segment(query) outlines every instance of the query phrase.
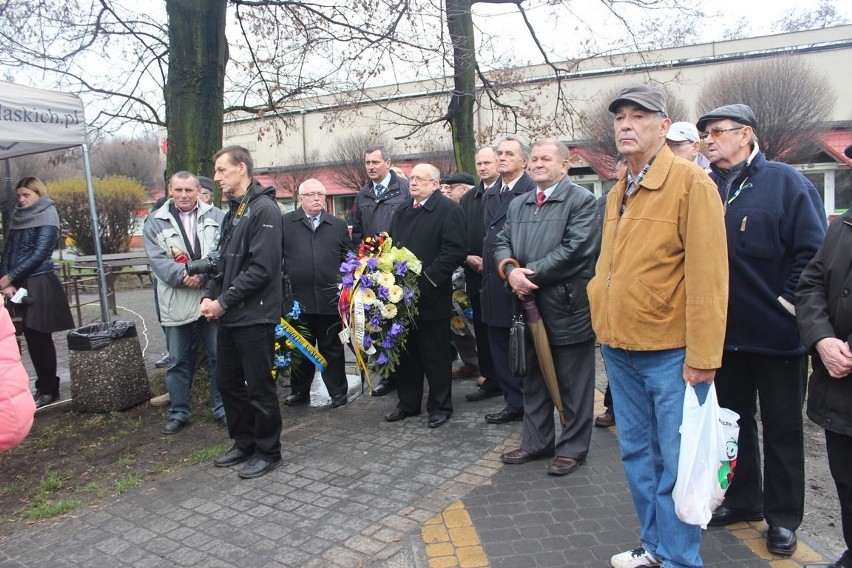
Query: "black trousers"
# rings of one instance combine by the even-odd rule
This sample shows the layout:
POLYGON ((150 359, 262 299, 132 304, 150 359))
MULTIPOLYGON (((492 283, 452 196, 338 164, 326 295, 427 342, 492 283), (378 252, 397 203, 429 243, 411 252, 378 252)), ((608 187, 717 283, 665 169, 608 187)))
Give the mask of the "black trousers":
POLYGON ((37 376, 35 384, 37 391, 42 394, 59 394, 59 378, 57 374, 57 363, 55 346, 52 338, 52 334, 38 331, 25 327, 23 332, 31 360, 37 376))
POLYGON ((397 408, 409 414, 419 414, 424 390, 423 380, 424 375, 429 385, 426 408, 429 415, 438 414, 451 415, 453 411, 451 378, 452 370, 452 353, 447 347, 451 341, 450 317, 434 320, 416 320, 407 338, 407 343, 395 375, 399 400, 397 408))
MULTIPOLYGON (((337 334, 340 330, 340 319, 338 315, 301 314, 309 333, 304 338, 315 345, 320 353, 325 357, 327 365, 322 374, 323 381, 331 397, 347 393, 348 385, 345 373, 345 362, 344 347, 337 334)), ((308 394, 315 374, 315 366, 310 360, 304 359, 295 370, 291 377, 291 393, 296 394, 308 394)))
POLYGON ((487 326, 489 341, 499 383, 502 390, 507 407, 514 411, 524 411, 524 402, 521 377, 513 376, 509 370, 508 361, 509 328, 487 326))
POLYGON ((805 355, 788 357, 727 351, 723 354, 722 367, 717 371, 715 383, 720 406, 732 410, 740 415, 739 424, 740 428, 737 463, 734 478, 725 496, 725 503, 729 508, 747 511, 763 511, 768 525, 796 531, 803 519, 805 483, 802 408, 806 389, 807 373, 807 360, 805 355), (761 483, 761 461, 756 415, 758 398, 763 428, 763 467, 761 483))
POLYGON ((473 312, 473 322, 479 365, 479 374, 485 379, 479 387, 490 392, 502 392, 492 356, 488 334, 488 328, 481 320, 481 312, 480 293, 470 296, 471 305, 473 312))
POLYGON ((234 327, 220 325, 218 331, 217 383, 222 398, 230 436, 241 450, 252 452, 263 459, 278 461, 281 457, 281 447, 280 438, 282 423, 275 381, 270 373, 273 366, 275 333, 273 323, 234 327))
POLYGON ((840 504, 842 528, 843 535, 847 550, 844 559, 848 565, 852 565, 852 558, 848 558, 852 549, 852 437, 826 430, 825 434, 827 454, 830 470, 835 483, 840 504))

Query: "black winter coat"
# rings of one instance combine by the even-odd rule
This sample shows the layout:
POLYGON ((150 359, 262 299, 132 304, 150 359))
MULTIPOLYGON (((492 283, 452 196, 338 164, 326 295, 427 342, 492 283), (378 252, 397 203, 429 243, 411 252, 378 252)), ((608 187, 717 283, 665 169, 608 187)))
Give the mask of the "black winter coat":
POLYGON ((830 376, 815 349, 816 342, 827 337, 833 337, 848 341, 852 333, 852 242, 852 211, 847 211, 844 215, 834 221, 829 228, 825 241, 801 275, 796 290, 796 306, 797 320, 802 340, 805 346, 812 355, 812 373, 809 385, 807 413, 811 420, 825 429, 852 437, 852 375, 837 379, 830 376))
POLYGON ((420 291, 418 320, 435 320, 450 317, 452 312, 452 274, 462 263, 466 255, 465 233, 466 229, 463 211, 459 205, 436 190, 421 208, 414 210, 412 198, 396 210, 392 220, 390 232, 394 246, 406 247, 422 262, 422 270, 419 280, 420 291))
MULTIPOLYGON (((466 239, 467 255, 483 257, 483 242, 485 234, 482 203, 484 192, 483 181, 476 186, 468 190, 462 197, 459 203, 464 212, 467 225, 467 235, 466 239)), ((466 291, 469 297, 479 296, 482 283, 482 274, 472 269, 465 263, 464 268, 466 291)))
POLYGON ((392 218, 395 211, 399 206, 411 200, 408 180, 401 178, 392 170, 389 184, 380 197, 376 197, 372 181, 361 188, 355 200, 352 228, 352 240, 357 245, 367 236, 371 236, 389 230, 392 218))
POLYGON ((565 176, 540 208, 536 208, 536 192, 531 192, 513 201, 509 207, 506 222, 494 245, 494 262, 498 264, 508 258, 514 258, 520 265, 536 272, 528 278, 540 288, 536 291, 536 301, 547 331, 549 342, 554 345, 567 345, 586 341, 594 337, 586 287, 593 273, 600 236, 600 228, 597 213, 597 200, 591 192, 573 183, 565 176))
POLYGON ((315 232, 312 228, 310 220, 302 208, 283 215, 283 261, 284 271, 289 279, 294 299, 300 302, 305 313, 312 314, 332 315, 337 314, 337 287, 340 276, 339 268, 347 252, 352 247, 346 222, 325 211, 321 212, 320 223, 315 232))
POLYGON ((512 321, 513 309, 512 305, 513 297, 497 273, 497 265, 494 261, 494 247, 497 236, 503 228, 511 201, 535 190, 535 183, 525 171, 508 194, 500 194, 498 188, 502 186, 502 180, 484 195, 482 203, 485 234, 483 245, 483 263, 481 301, 481 321, 488 326, 510 328, 512 321))
POLYGON ((279 323, 281 311, 282 295, 281 261, 282 257, 282 216, 275 199, 275 189, 271 187, 262 188, 254 178, 242 200, 234 199, 230 200, 230 209, 222 223, 222 234, 218 249, 224 261, 224 273, 219 282, 212 278, 203 297, 218 300, 225 312, 218 322, 224 326, 244 326, 268 323, 275 324, 279 323), (237 218, 238 207, 245 199, 249 200, 243 215, 237 218))
POLYGON ((46 225, 12 230, 8 235, 0 262, 0 277, 8 274, 13 284, 17 285, 30 276, 53 272, 54 266, 52 259, 52 254, 56 246, 58 237, 58 231, 57 227, 46 225))

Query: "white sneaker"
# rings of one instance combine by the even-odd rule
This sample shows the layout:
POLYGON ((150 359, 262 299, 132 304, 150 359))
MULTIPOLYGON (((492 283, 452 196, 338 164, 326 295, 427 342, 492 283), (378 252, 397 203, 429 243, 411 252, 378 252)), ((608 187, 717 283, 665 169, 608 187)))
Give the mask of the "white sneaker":
POLYGON ((634 549, 617 554, 611 557, 611 566, 614 568, 627 568, 650 567, 657 567, 661 565, 660 561, 651 554, 646 551, 642 545, 634 549))

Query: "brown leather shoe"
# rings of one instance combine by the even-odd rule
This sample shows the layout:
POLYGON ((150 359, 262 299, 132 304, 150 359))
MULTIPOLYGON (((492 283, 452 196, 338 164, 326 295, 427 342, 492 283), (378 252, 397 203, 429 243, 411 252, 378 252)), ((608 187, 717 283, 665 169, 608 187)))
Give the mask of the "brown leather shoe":
POLYGON ((545 452, 537 454, 530 453, 521 448, 519 448, 509 452, 503 453, 500 457, 501 461, 506 464, 523 464, 535 460, 553 457, 554 451, 545 452))
POLYGON ((551 475, 560 476, 566 475, 572 473, 577 470, 582 463, 581 461, 566 457, 556 457, 547 469, 547 473, 551 475))
POLYGON ((605 428, 611 427, 615 425, 615 419, 614 415, 611 410, 607 410, 596 417, 594 422, 595 426, 605 428))
POLYGON ((473 365, 469 365, 465 364, 460 367, 452 372, 452 378, 454 379, 471 378, 479 376, 479 369, 473 365))

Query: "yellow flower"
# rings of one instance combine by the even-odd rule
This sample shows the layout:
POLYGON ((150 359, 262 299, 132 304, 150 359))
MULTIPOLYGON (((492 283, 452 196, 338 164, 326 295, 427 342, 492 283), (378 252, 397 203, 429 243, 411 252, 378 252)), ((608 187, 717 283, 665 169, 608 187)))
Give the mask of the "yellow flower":
POLYGON ((363 302, 366 304, 372 304, 376 297, 375 293, 372 289, 368 288, 361 288, 361 293, 363 297, 363 302))
POLYGON ((388 288, 395 283, 394 275, 388 272, 382 272, 376 276, 376 282, 383 287, 388 288))
POLYGON ((454 290, 452 297, 452 301, 458 303, 463 309, 469 305, 469 300, 467 294, 462 290, 454 290))
POLYGON ((397 306, 393 304, 389 303, 381 306, 380 310, 382 318, 387 319, 392 319, 396 317, 398 312, 397 311, 397 306))
POLYGON ((274 346, 274 350, 276 351, 280 350, 280 344, 279 342, 275 342, 274 346))
POLYGON ((465 328, 466 327, 465 322, 460 316, 453 316, 451 319, 451 325, 455 328, 460 330, 465 328))
POLYGON ((395 284, 389 287, 389 295, 388 297, 389 301, 395 304, 399 302, 403 297, 403 288, 395 284))
POLYGON ((295 345, 294 344, 291 340, 287 339, 285 342, 285 346, 289 349, 295 349, 295 345))

